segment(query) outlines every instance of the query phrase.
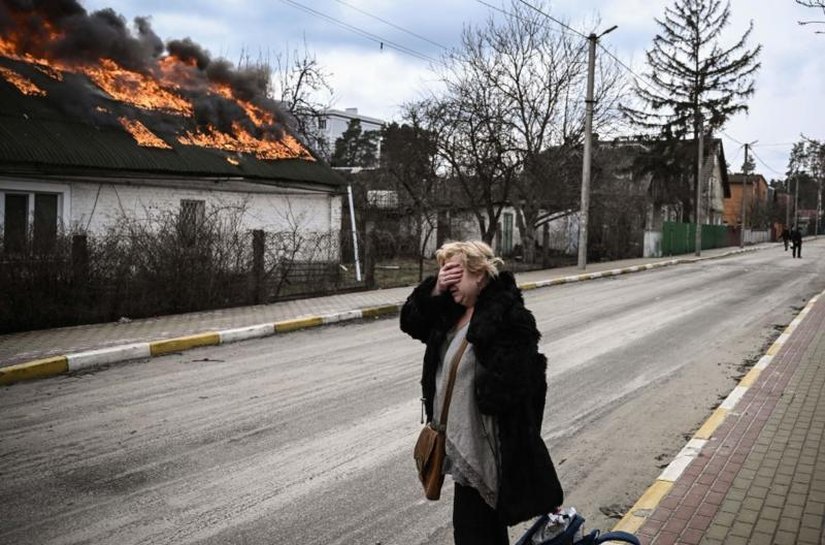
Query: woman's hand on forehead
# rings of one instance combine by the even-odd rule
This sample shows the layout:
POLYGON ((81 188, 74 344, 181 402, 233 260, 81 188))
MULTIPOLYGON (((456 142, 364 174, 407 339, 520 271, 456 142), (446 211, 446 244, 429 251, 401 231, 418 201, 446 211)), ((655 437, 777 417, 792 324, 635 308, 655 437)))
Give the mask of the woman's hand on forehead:
POLYGON ((460 262, 452 261, 447 261, 439 270, 436 286, 433 293, 436 295, 448 290, 452 286, 460 282, 464 272, 463 266, 460 262))

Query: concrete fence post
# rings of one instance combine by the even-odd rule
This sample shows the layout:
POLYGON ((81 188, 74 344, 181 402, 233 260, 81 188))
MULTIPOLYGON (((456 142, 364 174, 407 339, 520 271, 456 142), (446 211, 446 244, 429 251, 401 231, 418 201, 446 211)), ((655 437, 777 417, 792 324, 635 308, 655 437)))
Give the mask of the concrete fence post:
POLYGON ((88 267, 89 263, 88 242, 86 234, 77 234, 72 236, 71 259, 72 282, 76 285, 85 284, 88 280, 88 267))
POLYGON ((252 299, 255 304, 261 303, 264 298, 264 260, 265 234, 263 230, 253 230, 252 247, 253 245, 252 278, 252 299))
POLYGON ((543 225, 542 234, 542 264, 543 268, 549 267, 550 255, 549 251, 550 239, 549 223, 545 222, 543 225))
POLYGON ((375 254, 376 250, 374 238, 374 221, 367 221, 365 225, 364 248, 364 261, 365 269, 364 274, 365 286, 370 289, 376 287, 375 274, 376 257, 375 254))

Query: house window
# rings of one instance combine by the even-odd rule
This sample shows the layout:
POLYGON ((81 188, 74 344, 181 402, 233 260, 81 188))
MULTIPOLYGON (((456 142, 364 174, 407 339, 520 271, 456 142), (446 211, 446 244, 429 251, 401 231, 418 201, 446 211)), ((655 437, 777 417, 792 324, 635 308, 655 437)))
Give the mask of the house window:
POLYGON ((11 253, 17 253, 22 252, 26 249, 27 239, 30 229, 33 236, 34 249, 40 252, 47 252, 51 250, 56 242, 59 213, 59 195, 50 193, 5 193, 3 201, 3 245, 6 252, 11 253))
POLYGON ((34 246, 38 251, 47 252, 52 250, 56 241, 57 235, 58 197, 56 194, 45 194, 40 193, 35 194, 34 203, 33 240, 34 246))
POLYGON ((4 248, 7 253, 18 253, 24 250, 26 243, 27 225, 28 221, 29 195, 25 194, 5 194, 4 223, 4 248))
POLYGON ((179 225, 181 234, 186 237, 193 238, 203 224, 205 217, 205 201, 201 200, 181 199, 180 204, 179 225))
POLYGON ((398 208, 398 195, 397 191, 391 190, 367 190, 367 204, 371 207, 381 209, 394 209, 398 208))
POLYGON ((318 128, 321 130, 326 130, 327 126, 327 120, 324 118, 320 118, 318 121, 318 128))

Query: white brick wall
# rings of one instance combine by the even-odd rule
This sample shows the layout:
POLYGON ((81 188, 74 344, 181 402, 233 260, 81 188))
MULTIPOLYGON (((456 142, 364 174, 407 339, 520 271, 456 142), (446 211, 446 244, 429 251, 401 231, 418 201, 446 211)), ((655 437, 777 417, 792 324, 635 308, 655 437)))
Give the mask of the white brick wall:
POLYGON ((237 191, 211 191, 189 188, 168 188, 139 185, 71 183, 71 211, 72 227, 86 229, 94 233, 103 231, 123 216, 144 220, 165 212, 177 212, 183 199, 204 200, 209 211, 214 208, 243 209, 243 226, 248 229, 262 229, 268 231, 286 231, 296 226, 305 231, 318 232, 336 231, 340 229, 340 196, 322 193, 304 194, 245 193, 237 191))
MULTIPOLYGON (((204 200, 208 212, 217 207, 228 214, 242 210, 241 226, 246 230, 260 229, 271 232, 298 229, 301 233, 312 234, 317 233, 332 234, 336 244, 336 260, 338 255, 337 242, 341 219, 341 196, 327 193, 292 190, 269 186, 223 182, 218 190, 206 189, 216 183, 206 181, 190 183, 152 181, 148 184, 137 182, 98 183, 87 181, 46 181, 1 177, 0 182, 0 205, 5 192, 45 192, 59 194, 59 223, 68 230, 83 230, 92 233, 102 233, 124 216, 143 221, 168 212, 178 213, 182 199, 204 200)), ((0 221, 4 207, 0 206, 0 221)))

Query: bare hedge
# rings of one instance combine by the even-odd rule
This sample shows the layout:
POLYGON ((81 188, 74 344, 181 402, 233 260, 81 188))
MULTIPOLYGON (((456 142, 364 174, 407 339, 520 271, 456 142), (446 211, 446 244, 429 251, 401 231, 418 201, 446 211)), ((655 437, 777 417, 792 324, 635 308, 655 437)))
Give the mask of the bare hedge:
MULTIPOLYGON (((339 232, 307 233, 296 224, 285 231, 254 234, 242 227, 242 210, 230 211, 214 208, 197 217, 168 213, 156 214, 149 220, 120 219, 103 233, 61 232, 45 246, 41 240, 36 246, 30 235, 23 245, 16 245, 13 252, 0 247, 0 333, 195 311, 266 302, 303 294, 326 293, 349 285, 339 272, 339 232)), ((5 238, 0 233, 0 246, 5 238)))

